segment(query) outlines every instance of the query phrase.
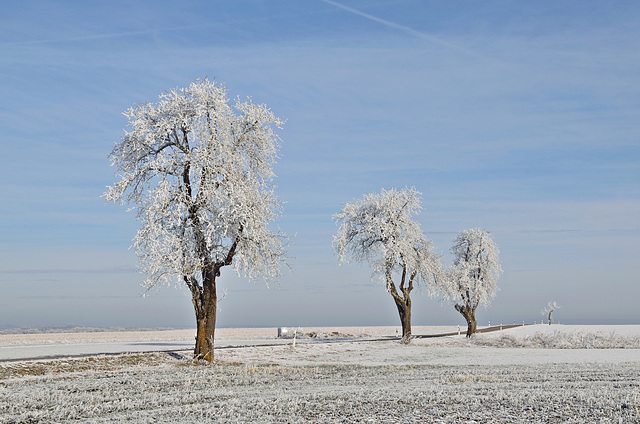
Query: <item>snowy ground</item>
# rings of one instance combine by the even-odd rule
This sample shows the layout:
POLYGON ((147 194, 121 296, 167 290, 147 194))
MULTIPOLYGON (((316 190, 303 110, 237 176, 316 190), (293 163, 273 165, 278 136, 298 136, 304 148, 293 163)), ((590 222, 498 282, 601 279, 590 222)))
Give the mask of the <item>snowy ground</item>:
MULTIPOLYGON (((350 422, 513 423, 524 422, 559 423, 640 423, 640 349, 634 345, 640 337, 640 326, 592 327, 550 326, 529 326, 479 335, 469 340, 458 336, 416 339, 408 347, 394 340, 372 341, 366 337, 395 336, 395 327, 384 329, 329 329, 314 329, 309 331, 333 336, 354 335, 359 340, 325 343, 285 340, 282 345, 218 348, 214 365, 195 364, 186 359, 188 350, 179 354, 153 353, 28 361, 0 362, 0 423, 73 422, 130 422, 134 423, 193 422, 350 422), (560 348, 543 348, 555 339, 562 342, 560 348), (590 340, 591 348, 577 348, 586 340, 590 340), (627 342, 629 347, 606 348, 627 342)), ((226 341, 271 340, 276 335, 262 330, 231 330, 226 341)), ((138 342, 146 337, 129 334, 103 337, 138 342)), ((13 339, 12 345, 45 344, 43 338, 26 342, 13 339)), ((87 339, 68 340, 66 344, 83 343, 87 339)), ((0 340, 0 351, 9 345, 7 340, 0 340)), ((153 340, 166 340, 166 333, 153 340)), ((146 339, 157 337, 147 332, 146 339)))
MULTIPOLYGON (((61 333, 56 332, 31 334, 0 334, 0 361, 28 359, 41 359, 55 357, 93 355, 132 352, 143 352, 191 349, 195 342, 195 329, 183 330, 94 332, 80 333, 81 332, 61 333)), ((298 333, 297 342, 306 342, 327 339, 366 339, 397 336, 400 327, 343 327, 335 328, 313 327, 292 327, 288 330, 298 333)), ((278 328, 222 328, 216 330, 215 345, 220 348, 242 345, 256 345, 289 344, 290 340, 277 339, 278 328)), ((436 334, 456 331, 457 326, 441 326, 437 327, 417 326, 413 329, 415 334, 436 334)))

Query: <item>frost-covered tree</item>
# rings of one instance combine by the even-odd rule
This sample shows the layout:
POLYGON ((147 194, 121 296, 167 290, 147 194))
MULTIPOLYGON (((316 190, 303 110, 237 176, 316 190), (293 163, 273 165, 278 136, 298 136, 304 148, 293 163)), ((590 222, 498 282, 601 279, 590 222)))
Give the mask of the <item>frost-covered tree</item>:
POLYGON ((231 266, 239 275, 251 278, 273 279, 279 277, 285 258, 285 236, 269 229, 269 224, 280 214, 280 205, 272 190, 271 183, 274 177, 272 166, 277 156, 279 138, 275 132, 284 123, 264 105, 254 104, 251 100, 230 102, 224 85, 206 79, 193 82, 186 88, 172 90, 160 96, 158 102, 136 105, 125 112, 130 128, 112 150, 110 159, 117 168, 117 182, 104 193, 107 201, 135 204, 140 226, 133 243, 142 269, 149 276, 143 285, 148 288, 165 283, 184 283, 191 292, 197 324, 197 333, 194 353, 196 358, 212 361, 217 307, 216 279, 224 266, 231 266))
POLYGON ((368 262, 373 270, 372 278, 380 280, 394 299, 401 320, 403 342, 408 343, 411 338, 411 292, 417 284, 422 283, 432 290, 442 272, 442 268, 439 258, 434 254, 432 242, 426 238, 413 216, 421 211, 420 193, 413 188, 383 190, 378 194, 365 194, 363 199, 345 204, 341 212, 333 217, 341 225, 333 240, 333 245, 340 262, 346 262, 349 256, 358 262, 368 262), (398 287, 394 282, 394 277, 399 283, 398 287))
POLYGON ((455 303, 455 308, 465 319, 468 325, 466 336, 469 337, 475 333, 477 325, 475 315, 477 307, 481 304, 487 307, 497 290, 497 281, 502 270, 498 260, 499 250, 491 234, 487 231, 478 228, 462 231, 454 240, 451 250, 453 257, 453 262, 448 271, 448 277, 445 283, 440 286, 446 297, 455 303))
POLYGON ((548 324, 551 325, 552 321, 552 315, 555 310, 560 309, 560 305, 555 301, 549 301, 547 306, 542 312, 543 315, 547 317, 548 320, 548 324))

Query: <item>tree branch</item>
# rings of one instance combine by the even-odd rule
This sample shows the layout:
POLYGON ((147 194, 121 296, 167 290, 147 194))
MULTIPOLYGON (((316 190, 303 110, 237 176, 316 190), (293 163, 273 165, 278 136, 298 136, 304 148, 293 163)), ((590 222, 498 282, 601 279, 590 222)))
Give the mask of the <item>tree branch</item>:
POLYGON ((406 277, 407 269, 406 264, 403 264, 402 277, 401 275, 400 289, 403 293, 404 291, 404 286, 406 277))
POLYGON ((414 271, 411 276, 409 280, 409 284, 408 289, 409 292, 413 290, 414 286, 413 285, 414 280, 417 275, 417 271, 414 271))

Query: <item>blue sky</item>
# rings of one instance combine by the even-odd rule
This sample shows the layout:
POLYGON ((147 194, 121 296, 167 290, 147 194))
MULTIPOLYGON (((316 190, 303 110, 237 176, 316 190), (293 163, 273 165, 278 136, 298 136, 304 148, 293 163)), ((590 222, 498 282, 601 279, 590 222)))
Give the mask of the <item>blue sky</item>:
MULTIPOLYGON (((115 179, 107 157, 127 124, 122 112, 136 103, 155 101, 160 93, 206 76, 224 82, 233 94, 266 104, 285 120, 276 192, 286 206, 279 227, 291 236, 291 273, 271 287, 237 278, 230 269, 222 273, 219 326, 398 325, 396 306, 383 287, 371 283, 369 268, 356 264, 338 266, 330 241, 337 228, 331 217, 345 202, 384 188, 414 186, 423 193, 422 228, 445 255, 458 231, 480 226, 494 233, 504 269, 498 294, 490 308, 478 310, 479 323, 540 320, 546 301, 555 300, 563 306, 555 315, 564 323, 639 323, 640 219, 640 4, 636 2, 467 2, 359 0, 327 1, 137 1, 26 1, 0 2, 0 128, 2 151, 0 162, 0 327, 60 326, 189 327, 194 321, 189 295, 180 287, 166 287, 143 299, 134 251, 128 250, 138 225, 133 214, 99 197, 115 179)), ((414 325, 465 323, 453 307, 423 293, 414 293, 414 325)))

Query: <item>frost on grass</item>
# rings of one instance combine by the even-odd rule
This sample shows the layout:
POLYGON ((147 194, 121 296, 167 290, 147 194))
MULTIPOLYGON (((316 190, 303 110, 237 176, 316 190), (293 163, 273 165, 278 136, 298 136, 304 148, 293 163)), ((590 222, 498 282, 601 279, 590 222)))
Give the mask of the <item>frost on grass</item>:
POLYGON ((640 349, 640 335, 619 335, 614 332, 600 332, 596 333, 586 332, 566 332, 556 331, 552 334, 541 332, 536 332, 533 336, 515 337, 506 333, 498 337, 489 337, 481 335, 477 335, 472 339, 471 344, 478 346, 483 346, 513 348, 538 348, 561 349, 640 349))
POLYGON ((153 366, 162 364, 166 354, 162 353, 147 353, 143 354, 132 354, 95 356, 83 358, 57 359, 51 360, 29 361, 21 361, 0 363, 0 381, 19 378, 39 376, 52 376, 57 374, 76 373, 87 371, 114 371, 133 366, 153 366))
POLYGON ((86 360, 49 361, 56 371, 39 375, 14 375, 0 379, 0 423, 72 422, 128 422, 132 423, 205 422, 366 422, 389 423, 404 422, 451 423, 468 422, 511 423, 515 422, 640 423, 638 404, 640 400, 639 363, 468 366, 463 369, 455 366, 397 365, 372 366, 332 364, 305 366, 280 366, 265 364, 219 363, 215 365, 203 365, 159 355, 151 365, 143 355, 114 358, 95 358, 102 366, 86 368, 86 360))

